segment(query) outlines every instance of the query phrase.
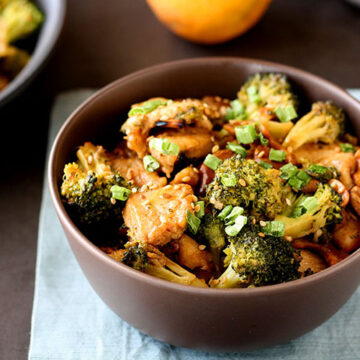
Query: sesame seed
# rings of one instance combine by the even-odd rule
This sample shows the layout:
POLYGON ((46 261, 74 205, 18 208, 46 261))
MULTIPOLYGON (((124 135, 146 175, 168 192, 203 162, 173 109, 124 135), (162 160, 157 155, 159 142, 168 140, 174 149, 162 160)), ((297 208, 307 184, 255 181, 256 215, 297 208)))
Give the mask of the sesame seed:
POLYGON ((199 170, 196 168, 192 169, 197 173, 199 173, 199 170))
POLYGON ((214 136, 211 136, 211 141, 214 142, 215 140, 214 136))
POLYGON ((286 198, 286 204, 289 206, 291 206, 291 202, 290 199, 286 198))
POLYGON ((260 224, 262 227, 266 226, 266 222, 262 220, 261 219, 260 224))
POLYGON ((252 220, 252 224, 256 224, 256 219, 254 217, 252 220))
POLYGON ((193 201, 196 202, 198 201, 198 199, 194 194, 193 196, 193 201))
POLYGON ((188 182, 192 179, 191 178, 190 176, 187 176, 183 177, 182 181, 184 182, 188 182))
POLYGON ((135 193, 139 190, 137 188, 132 188, 132 193, 135 193))
POLYGON ((216 285, 217 285, 221 282, 219 280, 215 279, 214 281, 213 279, 213 284, 216 285))
POLYGON ((88 157, 88 163, 91 164, 93 160, 93 158, 90 154, 88 157))
POLYGON ((191 203, 191 206, 194 210, 195 208, 195 207, 194 203, 191 203))
POLYGON ((214 98, 216 102, 221 102, 221 97, 219 96, 215 96, 215 98, 214 98))
POLYGON ((197 213, 200 209, 200 205, 196 205, 194 209, 197 213))
POLYGON ((171 188, 171 185, 167 185, 162 189, 165 190, 171 188))
POLYGON ((288 241, 292 241, 292 237, 290 236, 284 236, 284 239, 288 241))
POLYGON ((204 108, 204 112, 207 116, 210 115, 210 111, 209 108, 205 107, 207 108, 204 108))
POLYGON ((245 187, 246 185, 246 183, 244 179, 240 179, 239 182, 241 186, 245 187))
POLYGON ((212 149, 212 153, 214 153, 218 151, 219 150, 219 146, 218 145, 214 145, 212 149))
POLYGON ((265 237, 265 234, 261 232, 260 232, 257 234, 261 237, 265 237))
POLYGON ((198 249, 199 247, 199 250, 203 251, 201 250, 205 250, 206 246, 204 245, 199 245, 198 249))
POLYGON ((323 231, 320 229, 316 231, 316 236, 319 237, 323 234, 323 231))
POLYGON ((113 205, 117 204, 116 203, 116 199, 112 198, 110 199, 112 200, 110 200, 113 205))
POLYGON ((258 154, 258 158, 262 158, 264 156, 265 152, 263 151, 262 151, 258 154))

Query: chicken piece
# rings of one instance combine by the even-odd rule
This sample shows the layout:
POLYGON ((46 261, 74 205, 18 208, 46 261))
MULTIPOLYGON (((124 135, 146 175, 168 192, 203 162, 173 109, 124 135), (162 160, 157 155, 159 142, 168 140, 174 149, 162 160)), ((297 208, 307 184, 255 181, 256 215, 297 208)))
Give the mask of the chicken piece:
POLYGON ((227 121, 226 118, 227 111, 230 107, 230 101, 227 99, 222 98, 218 96, 205 96, 202 100, 204 104, 204 111, 205 113, 209 118, 213 124, 217 124, 220 125, 227 121))
POLYGON ((353 153, 347 152, 341 152, 340 148, 337 144, 327 145, 318 143, 316 144, 306 144, 299 148, 294 153, 299 159, 304 160, 310 163, 317 163, 326 166, 333 166, 337 169, 340 174, 340 181, 344 184, 347 189, 350 189, 354 184, 352 179, 352 175, 355 170, 355 158, 353 153))
MULTIPOLYGON (((211 150, 214 144, 212 140, 212 134, 204 129, 194 128, 188 128, 176 131, 169 131, 159 134, 156 138, 166 139, 173 143, 177 144, 180 148, 179 155, 165 155, 154 149, 150 148, 149 150, 151 154, 159 163, 163 172, 168 176, 169 178, 181 152, 187 159, 194 159, 206 156, 211 150)), ((150 141, 152 137, 148 139, 150 141)))
POLYGON ((184 184, 178 184, 176 185, 168 185, 162 188, 145 192, 139 192, 131 194, 126 203, 123 214, 125 224, 129 229, 131 238, 141 243, 147 243, 156 246, 163 246, 173 239, 179 239, 187 227, 186 217, 187 211, 194 212, 192 205, 196 198, 190 185, 184 184))
POLYGON ((200 245, 194 240, 184 233, 181 238, 176 241, 179 245, 178 258, 179 263, 184 266, 192 270, 197 268, 201 270, 208 271, 212 270, 212 257, 210 253, 205 250, 205 246, 200 245))
POLYGON ((360 216, 360 188, 359 186, 355 186, 351 189, 350 194, 350 202, 353 209, 354 209, 358 216, 360 216))
POLYGON ((304 249, 312 251, 320 255, 324 260, 329 267, 336 264, 348 256, 348 254, 341 250, 336 249, 332 244, 323 244, 315 243, 311 241, 304 239, 294 239, 291 244, 295 249, 299 249, 303 250, 304 249))
POLYGON ((356 170, 354 174, 353 175, 353 179, 356 185, 360 187, 360 149, 356 151, 354 156, 355 158, 356 166, 356 170))
POLYGON ((360 247, 360 224, 355 215, 347 210, 343 210, 343 219, 341 223, 336 225, 334 229, 333 234, 334 243, 340 248, 344 251, 348 253, 354 251, 360 247))
MULTIPOLYGON (((176 101, 169 100, 162 98, 157 98, 168 102, 167 104, 158 106, 157 108, 145 114, 136 114, 129 117, 122 127, 122 131, 126 133, 127 143, 128 148, 136 152, 140 159, 146 155, 147 149, 146 139, 149 135, 150 130, 155 127, 164 128, 173 128, 175 122, 177 128, 186 127, 184 126, 191 125, 209 131, 212 129, 212 124, 209 119, 205 114, 204 109, 204 105, 202 101, 194 99, 187 99, 176 101)), ((135 107, 142 104, 137 104, 132 107, 135 107)), ((153 98, 148 101, 154 100, 153 98)))
POLYGON ((118 171, 121 175, 129 181, 132 181, 134 186, 141 187, 145 185, 152 189, 164 187, 167 183, 167 179, 165 177, 161 177, 155 172, 150 172, 146 171, 141 160, 139 160, 136 156, 125 158, 127 157, 120 157, 116 156, 111 159, 113 168, 118 171))
POLYGON ((174 178, 171 182, 170 184, 179 184, 183 183, 188 184, 193 187, 195 187, 196 186, 198 182, 200 177, 198 169, 193 167, 194 166, 188 166, 176 174, 174 178))
POLYGON ((110 247, 100 247, 100 249, 112 258, 116 260, 117 261, 121 262, 125 252, 125 249, 117 249, 110 247))
POLYGON ((298 270, 302 275, 306 275, 309 271, 309 269, 311 273, 316 273, 321 271, 325 269, 326 265, 322 258, 317 254, 308 250, 301 250, 300 253, 301 259, 300 266, 298 270))

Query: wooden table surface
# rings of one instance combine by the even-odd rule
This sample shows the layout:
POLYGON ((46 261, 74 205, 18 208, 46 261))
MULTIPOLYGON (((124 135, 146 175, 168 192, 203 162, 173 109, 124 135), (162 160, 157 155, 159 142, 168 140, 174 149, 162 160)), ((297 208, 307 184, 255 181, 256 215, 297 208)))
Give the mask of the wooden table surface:
POLYGON ((49 113, 55 94, 61 91, 81 87, 100 87, 126 74, 150 65, 176 59, 209 56, 238 56, 265 59, 299 67, 324 77, 344 87, 360 87, 360 11, 348 5, 343 0, 274 0, 268 12, 256 27, 243 36, 225 44, 214 46, 202 46, 189 43, 168 32, 154 17, 143 0, 68 0, 67 17, 62 37, 54 55, 43 73, 23 95, 1 110, 1 142, 5 163, 0 172, 0 325, 0 360, 26 359, 29 344, 30 324, 33 295, 38 222, 43 180, 44 162, 49 113))

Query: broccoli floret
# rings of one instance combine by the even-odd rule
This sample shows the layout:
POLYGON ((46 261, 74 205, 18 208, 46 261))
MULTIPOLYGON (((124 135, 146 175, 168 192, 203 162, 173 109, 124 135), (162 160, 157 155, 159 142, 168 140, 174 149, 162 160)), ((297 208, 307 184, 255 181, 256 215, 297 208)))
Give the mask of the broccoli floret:
POLYGON ((31 2, 27 0, 14 0, 7 3, 0 14, 0 27, 3 32, 3 38, 7 44, 26 37, 37 29, 43 21, 44 17, 40 10, 31 2))
POLYGON ((217 272, 220 268, 220 256, 221 252, 225 245, 226 239, 224 222, 218 218, 215 211, 205 215, 202 220, 199 233, 200 237, 203 237, 207 242, 209 246, 210 251, 213 257, 217 272))
POLYGON ((280 177, 280 172, 275 169, 265 169, 253 160, 246 159, 242 159, 240 155, 236 155, 226 160, 216 169, 214 180, 207 186, 206 193, 208 201, 218 209, 222 209, 225 205, 240 206, 250 209, 252 215, 265 215, 268 219, 273 219, 277 214, 281 213, 286 205, 286 199, 291 192, 290 186, 284 183, 280 177), (236 182, 235 186, 225 186, 222 182, 222 176, 225 174, 230 174, 235 176, 236 182))
POLYGON ((315 164, 311 164, 306 170, 307 173, 314 178, 319 181, 323 183, 327 183, 329 180, 338 178, 339 175, 337 170, 335 167, 331 166, 326 167, 321 165, 315 164))
POLYGON ((64 172, 63 182, 61 186, 61 194, 69 207, 69 210, 73 212, 76 219, 83 224, 98 224, 121 220, 121 213, 124 205, 124 201, 115 200, 111 190, 112 186, 117 185, 130 190, 130 185, 116 172, 112 170, 104 150, 101 146, 95 146, 90 143, 86 143, 77 150, 78 162, 65 165, 64 172))
POLYGON ((181 284, 199 287, 207 287, 206 283, 198 278, 193 274, 171 260, 155 247, 147 244, 134 244, 126 249, 121 261, 125 264, 148 274, 162 279, 181 284))
POLYGON ((252 118, 260 108, 265 107, 270 111, 274 112, 278 106, 293 106, 295 110, 297 107, 297 101, 296 96, 292 93, 290 84, 286 76, 282 74, 272 73, 259 73, 250 77, 244 85, 243 85, 238 93, 238 98, 244 106, 249 117, 252 118))
POLYGON ((313 143, 322 142, 328 144, 332 144, 343 134, 344 130, 345 115, 343 111, 331 102, 317 102, 312 105, 312 110, 300 119, 291 130, 285 139, 283 145, 294 150, 307 143, 313 143))
POLYGON ((211 287, 222 288, 245 287, 254 286, 261 286, 281 283, 297 279, 301 276, 298 271, 299 263, 295 256, 296 252, 292 247, 289 242, 280 237, 264 236, 261 232, 261 227, 251 224, 245 227, 236 237, 230 237, 228 246, 224 251, 228 257, 224 260, 228 266, 222 275, 216 280, 211 283, 211 287))
POLYGON ((341 200, 341 196, 336 193, 328 184, 319 184, 317 190, 313 196, 316 199, 315 206, 304 213, 295 215, 295 209, 299 207, 307 197, 303 194, 299 196, 296 200, 291 202, 293 204, 287 207, 282 214, 276 216, 275 220, 282 221, 285 225, 285 235, 290 236, 295 239, 303 237, 312 233, 314 233, 328 225, 339 223, 342 221, 342 209, 340 206, 341 200))

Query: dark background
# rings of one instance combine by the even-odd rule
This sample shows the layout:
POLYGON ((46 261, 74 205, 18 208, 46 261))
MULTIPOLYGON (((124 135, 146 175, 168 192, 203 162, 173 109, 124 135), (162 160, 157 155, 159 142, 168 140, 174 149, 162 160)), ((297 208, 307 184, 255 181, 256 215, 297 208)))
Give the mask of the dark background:
POLYGON ((0 132, 2 163, 0 169, 0 360, 26 359, 29 342, 31 313, 33 294, 37 233, 49 115, 50 109, 56 93, 79 87, 100 87, 128 73, 156 63, 183 58, 209 56, 240 56, 270 60, 302 68, 328 79, 344 87, 360 87, 360 11, 339 0, 274 0, 267 13, 257 26, 241 37, 225 44, 210 47, 191 44, 171 34, 156 20, 143 0, 68 0, 67 16, 62 37, 50 62, 38 79, 18 98, 0 111, 0 132))

